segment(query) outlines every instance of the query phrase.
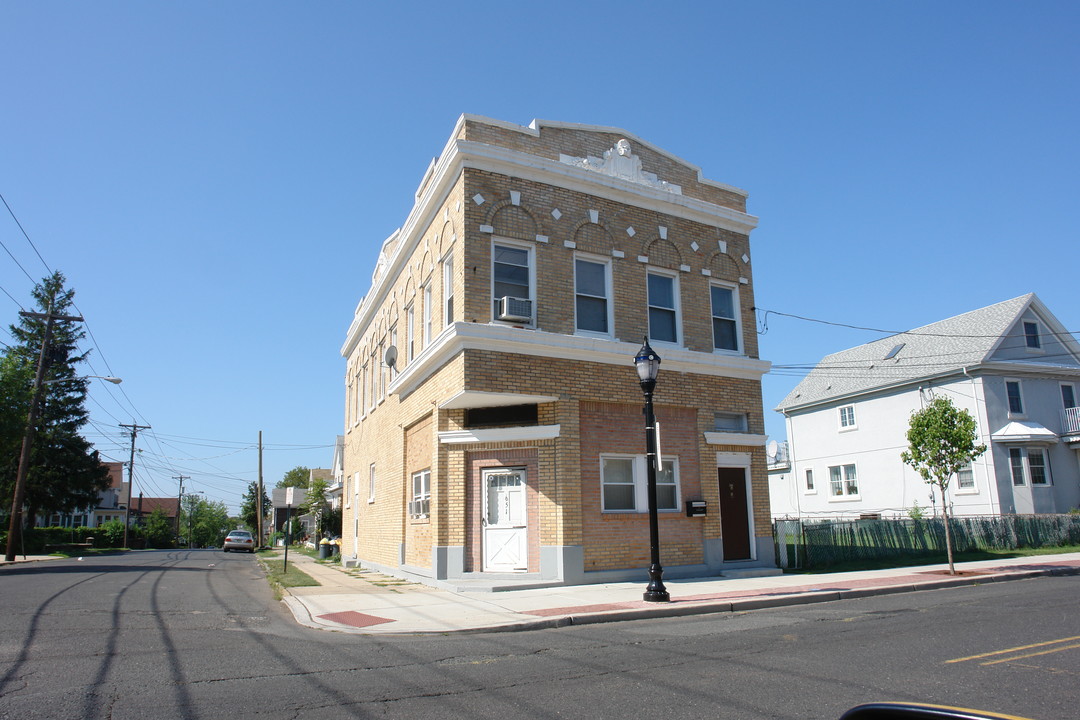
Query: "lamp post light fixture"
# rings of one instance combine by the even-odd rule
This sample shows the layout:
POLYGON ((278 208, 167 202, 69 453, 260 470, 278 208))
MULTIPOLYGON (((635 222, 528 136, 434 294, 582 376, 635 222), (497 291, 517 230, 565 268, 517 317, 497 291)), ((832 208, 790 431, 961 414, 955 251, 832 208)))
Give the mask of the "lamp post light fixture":
POLYGON ((644 397, 644 406, 646 441, 647 494, 649 515, 650 549, 649 583, 643 595, 644 602, 669 602, 670 597, 662 581, 663 569, 660 562, 656 480, 657 450, 656 426, 652 399, 661 360, 649 344, 646 337, 634 360, 644 397))

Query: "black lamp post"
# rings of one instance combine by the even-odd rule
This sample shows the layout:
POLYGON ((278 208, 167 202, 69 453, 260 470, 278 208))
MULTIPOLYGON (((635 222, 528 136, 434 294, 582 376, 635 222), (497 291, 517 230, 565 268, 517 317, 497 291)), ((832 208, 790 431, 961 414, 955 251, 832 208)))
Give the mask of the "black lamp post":
POLYGON ((650 581, 643 595, 644 602, 668 602, 670 597, 662 581, 663 569, 660 563, 656 479, 657 450, 656 445, 655 422, 652 399, 661 359, 649 345, 646 337, 644 342, 634 359, 645 401, 644 409, 646 432, 647 497, 648 501, 650 537, 650 562, 649 573, 650 581))

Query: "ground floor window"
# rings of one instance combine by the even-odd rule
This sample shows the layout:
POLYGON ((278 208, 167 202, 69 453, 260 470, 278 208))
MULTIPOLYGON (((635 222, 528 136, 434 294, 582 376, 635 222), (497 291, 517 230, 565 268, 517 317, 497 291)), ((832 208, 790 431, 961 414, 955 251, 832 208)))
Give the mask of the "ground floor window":
POLYGON ((430 469, 417 472, 412 475, 412 499, 409 505, 409 515, 415 518, 421 518, 428 517, 430 510, 430 469))
MULTIPOLYGON (((602 455, 601 460, 602 510, 606 512, 648 512, 646 455, 602 455)), ((662 458, 661 466, 656 469, 657 510, 678 511, 679 504, 678 457, 662 458)))
POLYGON ((853 497, 859 495, 859 491, 856 468, 855 464, 848 464, 846 465, 829 467, 830 477, 830 489, 832 497, 853 497))
POLYGON ((1051 481, 1044 450, 1040 448, 1023 448, 1015 447, 1009 449, 1010 469, 1014 486, 1024 486, 1029 479, 1032 485, 1050 485, 1051 481))

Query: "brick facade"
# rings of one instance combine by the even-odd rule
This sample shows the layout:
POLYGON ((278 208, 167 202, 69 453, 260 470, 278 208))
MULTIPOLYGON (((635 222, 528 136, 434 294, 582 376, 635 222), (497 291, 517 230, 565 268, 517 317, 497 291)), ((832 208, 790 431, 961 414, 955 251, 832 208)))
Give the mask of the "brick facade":
POLYGON ((717 469, 730 459, 747 468, 753 546, 757 564, 774 564, 762 538, 770 534, 760 379, 769 366, 758 359, 749 240, 756 219, 745 214, 745 192, 703 179, 697 168, 617 129, 552 123, 526 128, 464 115, 444 153, 421 183, 416 205, 401 229, 385 241, 370 291, 360 305, 341 353, 346 358, 345 471, 353 497, 344 499, 344 555, 349 560, 436 582, 481 573, 484 566, 483 469, 500 467, 525 469, 526 574, 560 582, 600 580, 644 569, 648 559, 647 513, 601 511, 600 456, 607 453, 645 454, 642 396, 631 360, 649 328, 648 272, 670 277, 677 292, 678 344, 653 343, 663 360, 655 396, 664 456, 678 456, 680 500, 706 500, 709 514, 689 519, 682 511, 661 513, 661 550, 668 572, 716 572, 723 564, 717 469), (528 259, 514 280, 528 286, 532 320, 499 321, 493 299, 496 242, 528 259), (575 269, 580 258, 605 269, 608 284, 603 299, 612 322, 606 335, 577 331, 575 269), (710 287, 729 289, 737 309, 738 349, 733 352, 714 350, 710 287), (431 470, 430 516, 410 517, 411 475, 426 468, 431 470), (477 411, 535 405, 535 422, 478 421, 477 411), (745 433, 714 433, 715 412, 746 416, 745 433), (632 149, 621 166, 603 157, 625 137, 632 149), (376 476, 375 498, 366 496, 372 464, 376 476), (393 369, 384 360, 391 344, 399 351, 393 369), (623 174, 604 174, 609 164, 623 174))

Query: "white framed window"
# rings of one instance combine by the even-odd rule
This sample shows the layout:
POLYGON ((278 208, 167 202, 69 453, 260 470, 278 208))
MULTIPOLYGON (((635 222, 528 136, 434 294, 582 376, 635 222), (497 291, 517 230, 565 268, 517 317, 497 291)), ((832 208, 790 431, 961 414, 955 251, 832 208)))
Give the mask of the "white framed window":
POLYGON ((1062 383, 1060 387, 1063 409, 1067 410, 1072 409, 1077 407, 1075 386, 1070 383, 1062 383))
POLYGON ((1016 380, 1007 380, 1005 383, 1009 415, 1024 415, 1024 406, 1020 381, 1016 380))
POLYGON ((738 316, 738 303, 737 290, 732 287, 714 283, 710 287, 713 341, 714 349, 738 352, 740 348, 740 330, 738 316))
MULTIPOLYGON (((602 455, 600 460, 601 468, 601 508, 603 512, 648 512, 647 492, 648 488, 646 455, 602 455)), ((679 500, 678 457, 664 457, 656 472, 657 506, 658 511, 679 511, 679 500)))
POLYGON ((656 342, 679 344, 680 340, 679 327, 680 326, 678 280, 675 275, 655 270, 648 270, 647 276, 649 339, 656 342))
POLYGON ((343 503, 345 508, 351 508, 352 492, 356 484, 359 483, 359 472, 356 472, 353 476, 345 475, 345 486, 343 494, 343 503))
POLYGON ((610 261, 591 257, 577 256, 575 260, 575 328, 578 333, 601 335, 610 338, 613 328, 611 293, 611 268, 610 261))
POLYGON ((975 491, 976 487, 974 478, 973 465, 969 463, 964 467, 957 471, 957 493, 971 493, 975 491))
POLYGON ((425 518, 429 516, 430 510, 430 469, 420 471, 412 474, 412 499, 409 504, 408 513, 412 518, 425 518))
POLYGON ((857 428, 855 410, 853 405, 839 407, 839 426, 841 430, 852 430, 857 428))
POLYGON ((1013 485, 1018 486, 1026 485, 1026 476, 1022 449, 1014 447, 1009 449, 1010 467, 1013 485))
POLYGON ((805 489, 807 493, 816 493, 814 481, 813 469, 807 468, 805 471, 805 489))
POLYGON ((454 266, 453 255, 452 252, 447 254, 443 260, 443 311, 444 327, 452 324, 454 316, 454 266))
POLYGON ((1032 486, 1046 486, 1052 484, 1052 480, 1046 458, 1045 451, 1040 448, 1029 448, 1011 447, 1009 451, 1010 468, 1013 486, 1022 486, 1030 482, 1032 486))
POLYGON ((1041 351, 1042 348, 1039 323, 1026 320, 1023 325, 1026 349, 1034 351, 1041 351))
POLYGON ((430 342, 432 334, 432 290, 430 281, 422 287, 422 315, 421 338, 421 347, 425 349, 430 342))
POLYGON ((1050 485, 1050 479, 1044 451, 1041 449, 1031 448, 1027 450, 1028 469, 1030 480, 1032 485, 1050 485))
POLYGON ((492 242, 492 280, 493 316, 497 321, 502 315, 510 322, 522 322, 533 323, 535 316, 535 308, 533 288, 535 287, 535 263, 533 246, 503 239, 499 239, 492 242), (504 301, 504 298, 514 298, 512 302, 504 301), (509 311, 505 316, 503 310, 509 311))
POLYGON ((369 360, 369 363, 364 366, 365 383, 365 391, 367 395, 367 409, 369 413, 374 410, 376 402, 376 373, 375 369, 377 361, 373 353, 369 360))
POLYGON ((352 417, 353 422, 360 422, 360 419, 364 417, 364 368, 360 368, 356 373, 355 389, 357 393, 353 399, 355 406, 352 417))
MULTIPOLYGON (((396 324, 390 328, 390 334, 389 345, 397 350, 401 350, 398 347, 398 338, 397 327, 396 324)), ((400 352, 398 352, 398 359, 395 360, 395 365, 389 368, 389 379, 391 382, 396 378, 399 371, 398 365, 400 364, 400 352)))
POLYGON ((369 467, 368 503, 374 503, 376 498, 376 463, 371 463, 369 467))
POLYGON ((388 368, 384 360, 385 356, 386 343, 385 338, 379 341, 377 354, 378 382, 378 403, 384 401, 386 396, 387 378, 387 372, 388 368))
POLYGON ((830 479, 830 497, 834 499, 859 499, 859 490, 855 463, 845 465, 829 467, 830 479))
POLYGON ((411 302, 405 309, 406 320, 405 351, 405 358, 406 364, 410 363, 414 357, 415 316, 415 310, 414 306, 411 302))

